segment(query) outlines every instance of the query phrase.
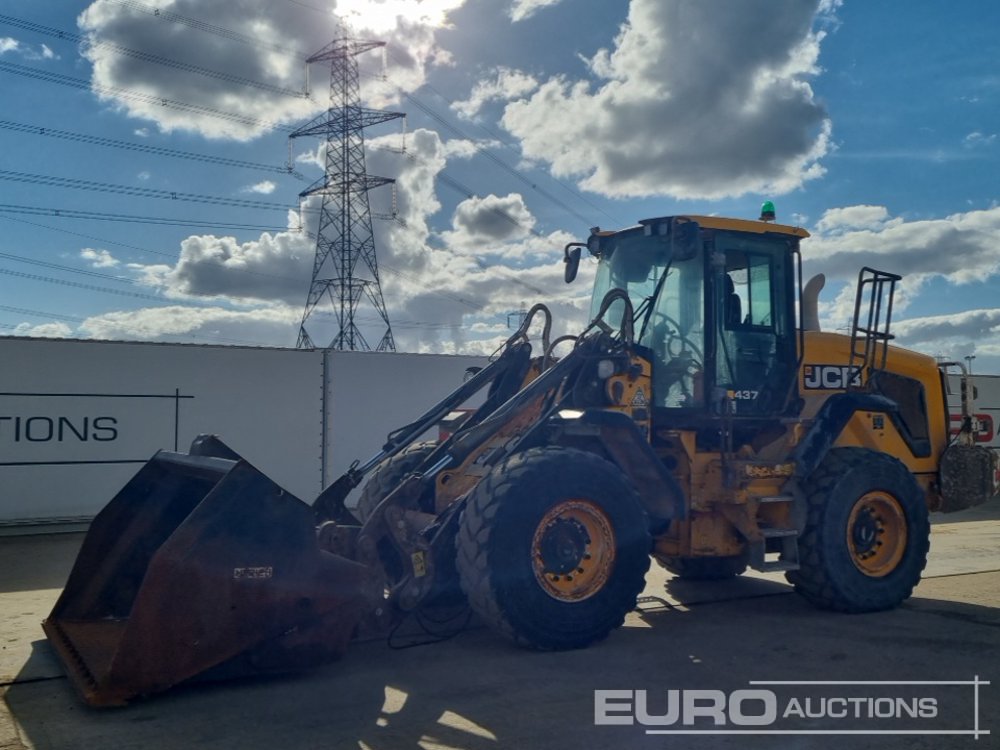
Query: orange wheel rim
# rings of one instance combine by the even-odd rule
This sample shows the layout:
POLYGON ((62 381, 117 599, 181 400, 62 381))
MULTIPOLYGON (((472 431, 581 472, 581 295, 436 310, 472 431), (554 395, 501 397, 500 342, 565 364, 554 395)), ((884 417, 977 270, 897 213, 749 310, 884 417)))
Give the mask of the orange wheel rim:
POLYGON ((904 555, 907 544, 907 523, 902 507, 897 499, 886 492, 874 491, 866 494, 857 501, 851 511, 846 530, 847 545, 854 565, 865 575, 877 578, 886 576, 896 569, 904 555))
POLYGON ((601 590, 609 578, 615 557, 614 535, 610 519, 598 505, 590 501, 574 499, 560 502, 548 511, 538 524, 532 540, 532 565, 536 580, 547 594, 560 601, 575 602, 589 598, 601 590))

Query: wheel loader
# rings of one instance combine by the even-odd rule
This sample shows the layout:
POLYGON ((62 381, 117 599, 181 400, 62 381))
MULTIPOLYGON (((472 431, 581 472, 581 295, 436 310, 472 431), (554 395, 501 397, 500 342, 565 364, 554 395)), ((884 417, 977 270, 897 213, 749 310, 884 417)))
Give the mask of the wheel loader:
POLYGON ((580 649, 606 637, 636 605, 651 559, 683 579, 723 579, 754 570, 783 572, 798 593, 819 607, 845 613, 873 612, 901 604, 921 577, 929 545, 928 512, 966 508, 996 495, 996 455, 975 443, 974 396, 962 367, 890 345, 893 296, 899 275, 866 268, 859 273, 853 326, 849 334, 821 332, 817 322, 818 277, 803 287, 800 246, 808 232, 776 223, 769 210, 758 221, 691 215, 651 219, 621 231, 592 230, 588 239, 564 249, 566 281, 573 281, 584 250, 597 262, 590 324, 578 335, 552 339, 549 309, 537 304, 491 362, 424 414, 391 433, 376 456, 355 463, 309 505, 282 490, 214 436, 200 436, 187 454, 162 451, 152 458, 95 519, 45 631, 84 700, 94 706, 117 705, 185 681, 308 666, 340 655, 354 636, 384 632, 402 619, 437 606, 466 606, 497 633, 529 649, 580 649), (946 397, 948 371, 961 373, 963 427, 950 435, 946 397), (446 421, 448 438, 427 443, 422 436, 446 421), (344 501, 364 484, 353 513, 344 501), (533 347, 528 332, 541 327, 533 347))

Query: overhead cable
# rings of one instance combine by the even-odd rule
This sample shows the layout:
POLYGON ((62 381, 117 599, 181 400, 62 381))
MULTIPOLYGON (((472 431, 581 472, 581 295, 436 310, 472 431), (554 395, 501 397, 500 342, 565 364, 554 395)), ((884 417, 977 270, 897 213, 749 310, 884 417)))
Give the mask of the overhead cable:
POLYGON ((288 231, 288 226, 254 225, 215 221, 210 221, 100 212, 70 209, 9 204, 0 204, 0 213, 9 213, 60 218, 136 223, 194 228, 221 229, 233 231, 255 231, 278 232, 288 231))
POLYGON ((251 199, 240 199, 159 189, 98 182, 74 178, 70 178, 19 172, 8 170, 0 170, 0 180, 37 184, 46 186, 78 189, 119 194, 137 197, 164 199, 243 208, 250 208, 264 210, 299 211, 301 207, 285 204, 281 204, 251 199))
POLYGON ((173 149, 131 141, 126 141, 6 120, 0 120, 0 128, 16 132, 79 142, 89 145, 108 147, 160 156, 198 161, 221 166, 241 168, 263 171, 279 174, 289 174, 301 180, 308 179, 288 165, 275 165, 228 158, 205 153, 191 152, 173 149))

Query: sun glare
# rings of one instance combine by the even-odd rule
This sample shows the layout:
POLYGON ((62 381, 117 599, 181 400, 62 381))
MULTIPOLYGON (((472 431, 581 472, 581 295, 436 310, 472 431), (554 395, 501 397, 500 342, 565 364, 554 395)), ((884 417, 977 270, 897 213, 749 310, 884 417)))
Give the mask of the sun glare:
POLYGON ((412 0, 338 0, 335 13, 355 28, 381 33, 389 32, 397 28, 400 23, 417 24, 424 26, 439 27, 445 25, 447 13, 451 10, 460 6, 465 0, 425 0, 419 3, 412 0))

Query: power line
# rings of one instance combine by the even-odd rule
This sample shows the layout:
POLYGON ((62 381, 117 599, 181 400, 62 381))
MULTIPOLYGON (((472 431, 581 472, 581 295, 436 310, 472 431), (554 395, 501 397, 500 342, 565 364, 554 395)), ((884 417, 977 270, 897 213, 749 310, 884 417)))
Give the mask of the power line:
POLYGON ((116 0, 118 4, 126 8, 151 15, 160 20, 181 24, 200 31, 229 39, 233 41, 274 51, 292 54, 304 60, 306 55, 297 49, 271 43, 219 26, 154 6, 147 5, 133 0, 116 0))
POLYGON ((593 224, 589 219, 552 194, 540 187, 522 172, 508 164, 495 154, 478 144, 462 130, 449 122, 442 116, 410 94, 404 92, 403 96, 422 111, 437 122, 443 127, 459 137, 472 143, 476 151, 499 167, 536 192, 545 199, 561 208, 587 225, 593 224))
POLYGON ((72 267, 32 258, 6 253, 0 252, 0 258, 7 259, 47 268, 54 270, 58 270, 105 279, 132 285, 136 283, 134 280, 122 277, 90 270, 72 267))
MULTIPOLYGON (((468 307, 478 312, 486 312, 486 306, 454 294, 430 286, 425 282, 419 280, 413 275, 387 264, 380 262, 379 267, 395 275, 408 280, 412 283, 424 289, 430 294, 441 297, 468 307)), ((315 241, 317 236, 313 233, 305 231, 305 236, 309 237, 315 241)))
POLYGON ((24 30, 39 34, 77 42, 88 47, 106 49, 118 54, 202 76, 255 88, 282 95, 298 98, 308 98, 308 93, 290 89, 232 74, 209 69, 124 46, 112 42, 98 41, 74 32, 58 29, 22 19, 0 14, 0 22, 24 30))
MULTIPOLYGON (((601 213, 617 225, 622 225, 621 221, 595 202, 563 181, 550 174, 547 177, 579 200, 601 213)), ((474 123, 480 130, 509 147, 514 147, 511 143, 501 135, 479 123, 474 123)), ((426 81, 421 85, 435 94, 450 106, 454 106, 456 102, 426 81)))
POLYGON ((131 196, 192 202, 232 207, 268 210, 302 210, 298 206, 248 199, 241 199, 133 186, 97 182, 79 179, 19 172, 7 170, 0 170, 0 180, 4 180, 48 186, 112 193, 131 196))
POLYGON ((280 232, 288 231, 288 226, 255 225, 213 221, 208 221, 113 213, 9 204, 0 204, 0 213, 9 213, 60 218, 136 223, 194 228, 220 229, 234 231, 247 231, 280 232))
MULTIPOLYGON (((125 293, 118 290, 73 282, 55 278, 22 273, 0 268, 0 274, 19 276, 42 282, 62 285, 102 292, 156 300, 166 305, 183 304, 150 295, 143 295, 139 293, 125 293)), ((85 322, 87 318, 43 311, 0 305, 0 311, 50 318, 70 322, 85 322)), ((437 323, 409 319, 401 321, 401 327, 405 329, 445 330, 453 328, 459 323, 437 323)), ((358 322, 367 323, 377 323, 374 319, 360 317, 358 322)), ((335 317, 330 313, 319 312, 325 317, 335 317)))
MULTIPOLYGON (((181 259, 181 254, 145 248, 108 239, 49 226, 7 216, 3 216, 7 219, 35 226, 41 228, 64 233, 95 241, 99 243, 116 245, 146 253, 154 254, 176 260, 181 259)), ((237 266, 228 265, 224 262, 206 258, 201 258, 198 262, 202 264, 211 265, 223 268, 230 272, 252 275, 281 281, 300 282, 302 279, 261 272, 237 266)), ((45 262, 26 259, 20 256, 0 254, 1 257, 43 265, 45 262)), ((64 270, 82 273, 97 273, 66 267, 60 267, 64 270)), ((119 279, 120 277, 109 276, 109 278, 119 279)), ((131 279, 128 283, 134 283, 131 279)))
POLYGON ((166 157, 187 159, 221 166, 242 168, 291 175, 303 181, 308 180, 305 176, 295 170, 289 165, 274 165, 235 159, 204 153, 190 152, 135 142, 115 139, 5 120, 0 120, 0 128, 16 132, 80 142, 89 145, 108 147, 166 157))
MULTIPOLYGON (((146 248, 89 234, 77 232, 8 216, 0 216, 5 219, 94 241, 103 244, 114 245, 175 260, 180 259, 181 254, 146 248)), ((428 293, 468 307, 477 312, 486 313, 486 306, 461 296, 433 287, 409 273, 384 263, 379 266, 392 274, 408 280, 428 293)), ((0 257, 55 268, 66 271, 96 276, 129 283, 136 283, 131 280, 82 269, 78 269, 14 255, 0 253, 0 257)), ((228 265, 223 262, 202 258, 198 262, 223 268, 230 272, 248 274, 283 281, 298 282, 302 279, 257 271, 228 265)), ((315 234, 308 232, 302 233, 315 241, 315 234)))
POLYGON ((69 322, 84 322, 85 318, 41 311, 4 305, 0 305, 0 311, 9 312, 25 315, 54 319, 69 322))
POLYGON ((97 236, 42 224, 6 215, 0 217, 4 219, 44 229, 95 241, 102 244, 109 244, 143 252, 168 257, 174 259, 179 258, 179 253, 171 253, 164 251, 141 247, 134 245, 97 236))
MULTIPOLYGON (((180 259, 180 254, 150 249, 91 235, 49 226, 4 215, 6 219, 95 241, 102 244, 111 244, 176 260, 180 259)), ((457 295, 432 287, 408 273, 394 267, 382 264, 385 270, 408 280, 432 294, 469 307, 478 312, 486 312, 486 305, 479 304, 457 295)), ((93 271, 75 268, 1 252, 0 257, 69 272, 83 274, 131 284, 138 283, 133 280, 93 271)), ((301 279, 256 271, 249 269, 227 265, 223 262, 202 258, 198 262, 223 268, 230 272, 242 273, 282 281, 299 282, 301 279)), ((452 324, 442 324, 424 323, 425 327, 451 327, 452 324)), ((315 240, 315 235, 306 231, 305 235, 315 240)), ((403 323, 413 323, 421 321, 403 321, 403 323)))
POLYGON ((26 273, 0 267, 0 274, 48 283, 61 285, 85 290, 154 301, 164 302, 164 298, 139 292, 133 292, 66 280, 26 273))
POLYGON ((120 97, 168 108, 214 117, 254 128, 279 130, 285 132, 291 132, 295 128, 273 121, 269 121, 214 109, 209 107, 182 102, 114 86, 103 86, 84 79, 80 79, 46 70, 0 61, 0 71, 7 72, 47 82, 95 92, 110 97, 120 97))

